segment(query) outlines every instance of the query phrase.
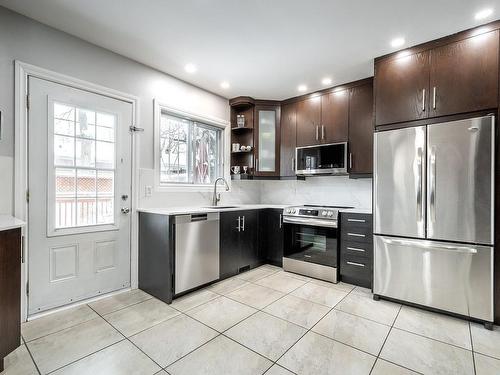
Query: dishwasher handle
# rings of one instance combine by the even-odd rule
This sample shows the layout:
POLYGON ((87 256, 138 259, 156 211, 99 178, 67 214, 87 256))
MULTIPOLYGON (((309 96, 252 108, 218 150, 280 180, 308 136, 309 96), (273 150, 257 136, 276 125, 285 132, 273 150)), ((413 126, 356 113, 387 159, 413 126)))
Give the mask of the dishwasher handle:
POLYGON ((220 220, 219 219, 219 213, 217 212, 215 213, 200 213, 184 215, 179 215, 175 216, 175 224, 185 224, 193 222, 208 221, 220 220))

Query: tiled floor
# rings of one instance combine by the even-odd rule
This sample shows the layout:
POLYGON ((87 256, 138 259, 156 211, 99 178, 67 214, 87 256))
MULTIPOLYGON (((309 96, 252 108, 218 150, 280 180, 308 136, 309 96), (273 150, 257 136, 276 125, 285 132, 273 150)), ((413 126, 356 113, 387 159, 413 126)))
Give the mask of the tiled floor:
POLYGON ((298 374, 367 374, 382 375, 405 374, 500 374, 500 326, 488 332, 481 325, 385 301, 374 301, 369 290, 341 283, 331 284, 284 272, 278 268, 266 265, 190 294, 167 305, 139 290, 127 292, 28 322, 22 326, 23 345, 6 358, 6 370, 1 374, 107 374, 164 374, 258 374, 275 375, 298 374))

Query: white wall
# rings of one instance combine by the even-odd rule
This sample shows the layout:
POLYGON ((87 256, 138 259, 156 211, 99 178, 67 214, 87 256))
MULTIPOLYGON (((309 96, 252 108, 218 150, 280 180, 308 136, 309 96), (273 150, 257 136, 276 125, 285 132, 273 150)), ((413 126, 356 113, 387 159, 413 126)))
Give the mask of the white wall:
MULTIPOLYGON (((137 96, 140 100, 140 116, 138 126, 145 128, 145 132, 140 135, 140 164, 142 168, 153 169, 153 99, 156 98, 170 107, 229 122, 229 108, 227 100, 136 62, 34 21, 0 6, 0 109, 4 115, 4 126, 0 147, 0 213, 11 213, 13 209, 13 167, 14 145, 14 61, 18 60, 137 96)), ((163 195, 158 203, 170 204, 162 200, 176 200, 178 196, 163 195)), ((191 196, 195 202, 198 197, 197 193, 188 193, 183 199, 188 202, 191 196)))

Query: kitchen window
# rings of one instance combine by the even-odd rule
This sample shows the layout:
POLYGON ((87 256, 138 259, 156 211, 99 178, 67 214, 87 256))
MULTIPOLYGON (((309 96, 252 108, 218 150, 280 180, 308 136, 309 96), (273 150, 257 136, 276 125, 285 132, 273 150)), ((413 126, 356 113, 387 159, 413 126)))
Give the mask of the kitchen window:
POLYGON ((195 120, 191 118, 182 116, 162 110, 159 113, 159 120, 157 132, 157 142, 159 142, 159 152, 156 157, 158 167, 156 171, 160 188, 163 187, 185 185, 200 186, 213 184, 216 178, 223 175, 223 128, 195 120))

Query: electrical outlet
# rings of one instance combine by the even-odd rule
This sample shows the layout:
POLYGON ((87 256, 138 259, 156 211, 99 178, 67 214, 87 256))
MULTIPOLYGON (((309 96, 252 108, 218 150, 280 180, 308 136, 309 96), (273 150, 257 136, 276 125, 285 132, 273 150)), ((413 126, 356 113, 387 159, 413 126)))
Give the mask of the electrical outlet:
POLYGON ((153 190, 152 186, 145 186, 145 196, 147 197, 151 197, 152 195, 152 190, 153 190))

